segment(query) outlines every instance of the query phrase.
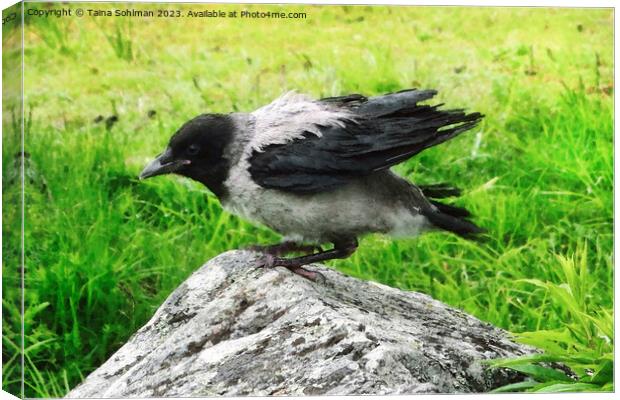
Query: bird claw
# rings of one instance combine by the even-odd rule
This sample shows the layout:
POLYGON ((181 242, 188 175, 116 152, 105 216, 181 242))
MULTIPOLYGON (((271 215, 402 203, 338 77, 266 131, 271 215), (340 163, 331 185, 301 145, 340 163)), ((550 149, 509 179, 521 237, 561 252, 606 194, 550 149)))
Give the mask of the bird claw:
POLYGON ((257 267, 255 268, 274 268, 276 265, 276 257, 268 253, 264 253, 258 260, 257 267))
POLYGON ((317 271, 308 270, 302 266, 296 266, 290 265, 289 260, 276 257, 270 254, 263 254, 258 260, 256 268, 274 268, 279 266, 284 267, 294 273, 314 282, 316 282, 319 276, 323 282, 327 280, 321 272, 317 271))
POLYGON ((299 275, 311 281, 316 282, 317 282, 317 278, 321 278, 322 282, 325 282, 326 280, 325 276, 320 272, 318 271, 314 271, 306 269, 302 267, 292 267, 288 269, 294 273, 299 275))

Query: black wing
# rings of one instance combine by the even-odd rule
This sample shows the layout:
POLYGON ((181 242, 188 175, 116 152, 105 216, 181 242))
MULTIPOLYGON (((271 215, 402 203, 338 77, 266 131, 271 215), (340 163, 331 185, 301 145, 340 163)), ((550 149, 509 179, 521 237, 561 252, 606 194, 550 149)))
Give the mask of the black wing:
POLYGON ((436 95, 435 91, 414 89, 368 99, 360 95, 327 98, 320 101, 340 107, 346 107, 357 115, 357 122, 346 122, 344 127, 334 126, 319 126, 321 137, 308 132, 301 138, 288 143, 266 146, 261 152, 255 151, 250 158, 250 174, 260 186, 298 193, 314 193, 328 191, 344 184, 353 179, 386 169, 411 157, 427 148, 440 144, 475 126, 483 116, 478 113, 465 114, 462 110, 438 110, 439 105, 417 105, 421 101, 426 100, 436 95))

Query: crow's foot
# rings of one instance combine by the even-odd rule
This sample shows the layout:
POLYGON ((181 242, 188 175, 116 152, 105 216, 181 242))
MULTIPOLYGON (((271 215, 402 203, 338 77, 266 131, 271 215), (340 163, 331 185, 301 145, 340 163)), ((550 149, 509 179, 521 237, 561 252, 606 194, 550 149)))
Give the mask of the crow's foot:
POLYGON ((283 258, 267 253, 260 259, 258 267, 267 268, 272 268, 278 266, 286 267, 292 272, 311 280, 315 281, 318 276, 325 278, 320 272, 307 270, 302 266, 337 258, 343 259, 351 255, 356 249, 358 245, 356 238, 349 238, 347 239, 334 242, 334 249, 328 250, 293 258, 283 258))
POLYGON ((305 268, 301 265, 297 265, 297 263, 291 261, 295 259, 288 259, 276 257, 270 254, 264 254, 264 256, 259 259, 257 267, 260 268, 274 268, 280 266, 284 267, 288 269, 292 272, 316 283, 318 276, 325 282, 325 278, 323 274, 317 271, 313 271, 305 268))
POLYGON ((321 273, 322 272, 310 270, 302 267, 287 267, 290 271, 301 276, 314 282, 318 281, 319 276, 324 283, 326 280, 325 276, 321 273))

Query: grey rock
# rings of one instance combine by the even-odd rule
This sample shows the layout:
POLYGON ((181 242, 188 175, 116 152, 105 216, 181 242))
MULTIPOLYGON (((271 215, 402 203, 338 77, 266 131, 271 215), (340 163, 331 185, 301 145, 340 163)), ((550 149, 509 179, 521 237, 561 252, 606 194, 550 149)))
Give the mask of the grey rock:
POLYGON ((533 349, 510 342, 505 332, 423 294, 395 289, 377 283, 358 280, 319 265, 310 267, 324 274, 325 281, 311 282, 282 268, 264 270, 255 268, 258 253, 245 251, 230 251, 210 260, 173 292, 148 323, 106 362, 67 396, 72 398, 246 395, 399 394, 439 392, 482 392, 520 379, 509 371, 486 369, 480 360, 529 354, 533 349))

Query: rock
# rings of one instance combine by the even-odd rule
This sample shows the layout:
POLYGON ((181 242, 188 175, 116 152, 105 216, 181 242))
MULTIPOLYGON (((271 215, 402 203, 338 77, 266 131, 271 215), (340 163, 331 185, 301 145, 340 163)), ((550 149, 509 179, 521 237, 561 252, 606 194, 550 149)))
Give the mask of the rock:
POLYGON ((254 268, 258 254, 246 251, 230 251, 210 260, 173 292, 148 323, 106 362, 67 396, 72 398, 91 397, 141 397, 241 395, 402 394, 437 392, 483 392, 520 379, 510 371, 485 369, 479 360, 530 354, 532 349, 510 342, 505 332, 420 293, 403 291, 372 282, 361 281, 319 265, 310 267, 324 274, 325 281, 311 282, 282 268, 267 270, 254 268))

